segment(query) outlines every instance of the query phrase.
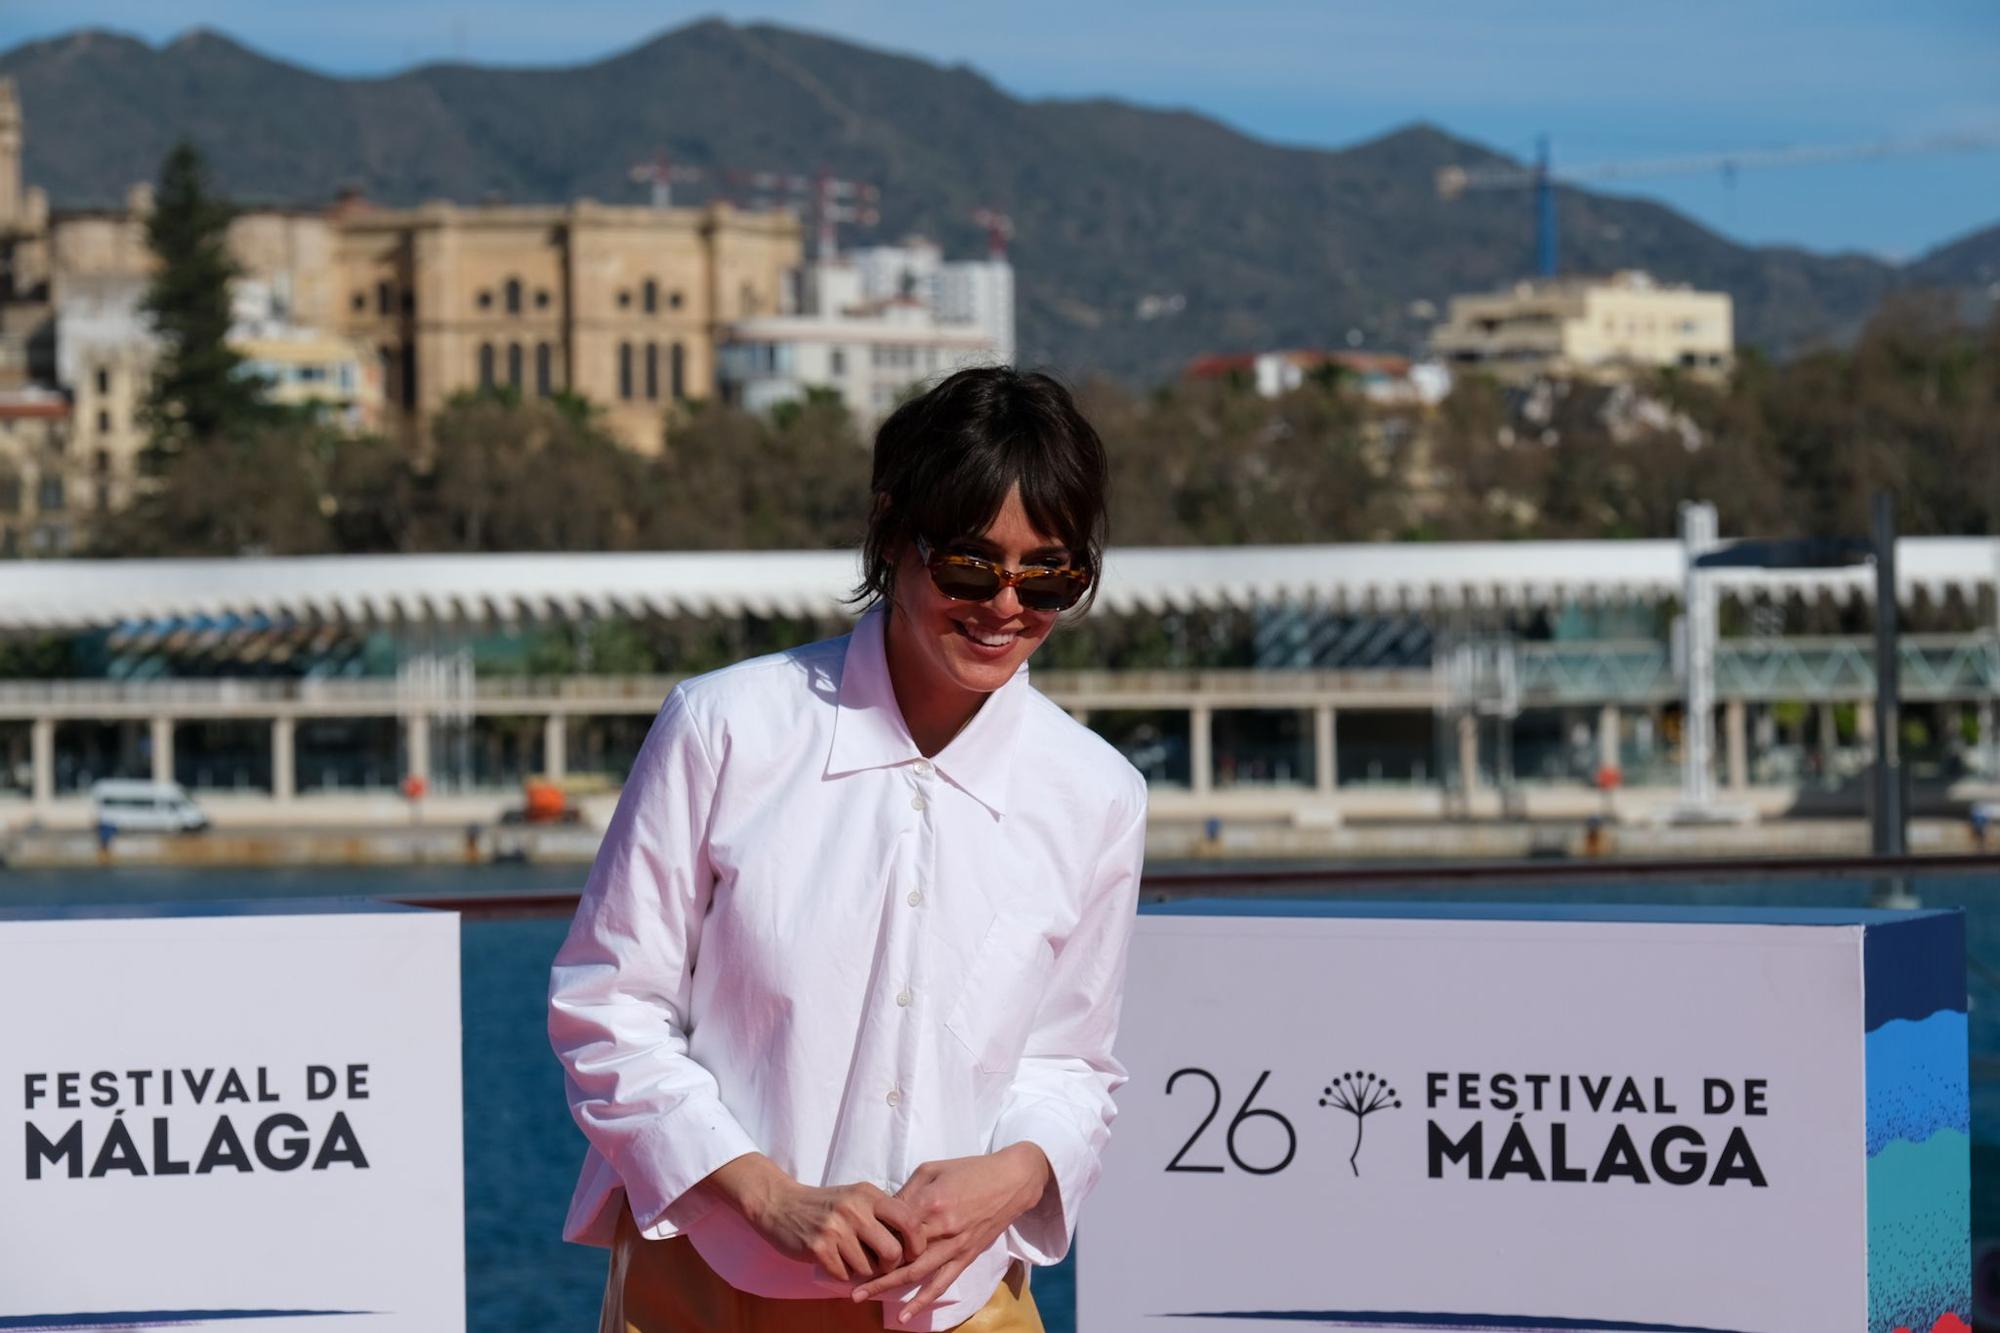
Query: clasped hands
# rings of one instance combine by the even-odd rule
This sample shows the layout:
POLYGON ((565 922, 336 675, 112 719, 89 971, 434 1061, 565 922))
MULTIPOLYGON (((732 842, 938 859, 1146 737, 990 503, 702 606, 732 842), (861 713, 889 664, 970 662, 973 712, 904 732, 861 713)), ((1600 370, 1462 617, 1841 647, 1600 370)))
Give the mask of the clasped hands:
POLYGON ((822 1187, 800 1185, 769 1164, 760 1188, 727 1191, 748 1222, 784 1253, 812 1260, 837 1280, 854 1282, 850 1297, 859 1303, 911 1285, 921 1284, 899 1313, 904 1322, 936 1300, 1022 1213, 1035 1206, 1051 1183, 1051 1168, 1042 1150, 1031 1144, 1016 1144, 993 1153, 924 1163, 893 1197, 870 1183, 822 1187))

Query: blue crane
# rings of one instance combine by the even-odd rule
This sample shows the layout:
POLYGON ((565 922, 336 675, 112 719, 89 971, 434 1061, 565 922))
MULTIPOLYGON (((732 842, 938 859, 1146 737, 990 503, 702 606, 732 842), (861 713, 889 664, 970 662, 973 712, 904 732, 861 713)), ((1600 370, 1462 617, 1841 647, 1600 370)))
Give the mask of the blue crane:
POLYGON ((1814 145, 1592 164, 1558 171, 1553 167, 1549 136, 1540 136, 1534 163, 1471 167, 1447 166, 1438 170, 1435 186, 1441 199, 1451 200, 1468 191, 1533 187, 1536 216, 1535 270, 1540 277, 1554 277, 1559 270, 1555 187, 1559 184, 1601 184, 1608 181, 1718 171, 1731 181, 1740 170, 1839 161, 1956 152, 1978 152, 2000 148, 2000 131, 1967 131, 1900 140, 1886 140, 1840 145, 1814 145))

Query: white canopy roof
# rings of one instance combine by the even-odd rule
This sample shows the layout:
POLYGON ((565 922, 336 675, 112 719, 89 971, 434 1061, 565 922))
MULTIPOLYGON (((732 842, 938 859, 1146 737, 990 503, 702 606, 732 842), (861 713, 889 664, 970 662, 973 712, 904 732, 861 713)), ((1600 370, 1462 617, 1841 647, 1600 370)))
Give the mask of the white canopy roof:
MULTIPOLYGON (((762 614, 837 615, 860 570, 855 553, 810 551, 357 556, 136 560, 33 560, 0 562, 0 630, 61 629, 180 618, 264 617, 354 623, 453 622, 545 617, 762 614)), ((1198 548, 1121 548, 1108 552, 1098 605, 1114 611, 1241 607, 1281 604, 1420 612, 1471 607, 1541 608, 1593 602, 1655 602, 1679 597, 1685 576, 1682 546, 1671 539, 1639 541, 1375 544, 1198 548)), ((1997 585, 2000 538, 1905 538, 1897 548, 1902 599, 1974 596, 1997 585)), ((1740 596, 1854 599, 1873 596, 1872 568, 1827 570, 1719 570, 1714 575, 1725 591, 1740 596)))

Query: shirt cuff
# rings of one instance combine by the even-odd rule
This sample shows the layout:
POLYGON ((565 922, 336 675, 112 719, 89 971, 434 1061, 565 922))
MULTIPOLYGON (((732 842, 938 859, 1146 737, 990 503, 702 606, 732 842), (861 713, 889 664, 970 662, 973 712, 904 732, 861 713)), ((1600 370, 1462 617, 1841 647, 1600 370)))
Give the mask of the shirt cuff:
POLYGON ((1061 1261, 1069 1249, 1077 1208, 1097 1177, 1099 1166, 1098 1154, 1063 1109, 1043 1098, 1017 1105, 1003 1112, 990 1144, 993 1152, 1019 1143, 1031 1143, 1042 1150, 1051 1167, 1051 1179, 1038 1203, 1017 1218, 1007 1236, 1009 1253, 1034 1265, 1050 1265, 1061 1261))
POLYGON ((760 1149, 725 1106, 714 1094, 700 1092, 687 1094, 672 1112, 656 1120, 614 1164, 623 1183, 634 1220, 641 1232, 659 1238, 681 1233, 705 1215, 713 1205, 713 1200, 688 1193, 694 1186, 728 1162, 760 1149))

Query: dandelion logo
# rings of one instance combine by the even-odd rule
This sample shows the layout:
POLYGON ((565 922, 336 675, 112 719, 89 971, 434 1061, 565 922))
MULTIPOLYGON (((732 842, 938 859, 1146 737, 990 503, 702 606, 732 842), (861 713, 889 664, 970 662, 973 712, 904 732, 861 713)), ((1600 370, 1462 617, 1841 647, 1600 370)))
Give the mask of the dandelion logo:
POLYGON ((1356 1140, 1349 1161, 1354 1174, 1359 1175, 1357 1158, 1361 1148, 1366 1118, 1380 1110, 1402 1105, 1394 1088, 1377 1075, 1365 1072, 1349 1072, 1337 1075, 1327 1087, 1319 1103, 1323 1107, 1337 1108, 1354 1116, 1356 1120, 1356 1140))

